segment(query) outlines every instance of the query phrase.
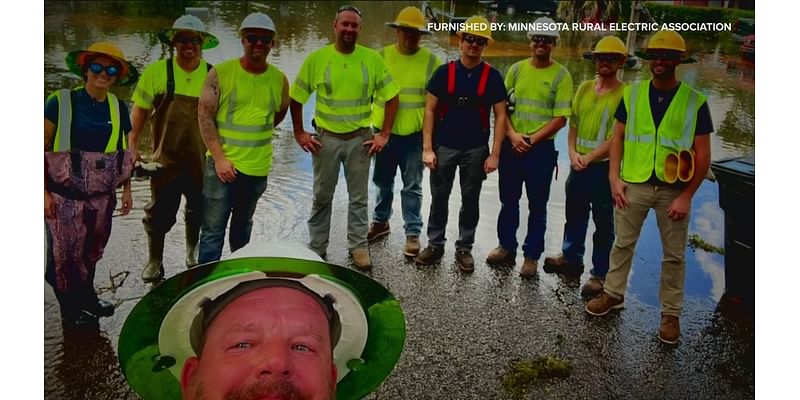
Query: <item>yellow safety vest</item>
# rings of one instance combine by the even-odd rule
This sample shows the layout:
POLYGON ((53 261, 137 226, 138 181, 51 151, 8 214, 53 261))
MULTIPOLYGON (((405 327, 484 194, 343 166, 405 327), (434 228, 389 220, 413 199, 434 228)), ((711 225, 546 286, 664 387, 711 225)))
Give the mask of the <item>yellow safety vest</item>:
POLYGON ((274 115, 280 108, 284 74, 271 63, 265 72, 260 74, 253 74, 244 70, 238 58, 221 63, 215 67, 219 81, 220 89, 219 107, 216 116, 216 123, 226 158, 242 173, 253 176, 267 176, 271 168, 273 147, 271 143, 273 131, 274 115))
POLYGON ((581 154, 587 154, 603 144, 612 134, 615 121, 614 114, 623 96, 625 84, 620 85, 612 91, 597 96, 594 90, 597 80, 595 79, 584 82, 578 89, 573 99, 573 112, 570 118, 570 127, 577 127, 576 151, 581 154))
POLYGON ((647 181, 654 170, 657 178, 662 181, 667 182, 664 176, 664 166, 667 153, 676 153, 681 150, 690 150, 693 146, 698 111, 705 102, 706 97, 685 83, 681 83, 657 130, 653 119, 649 101, 650 79, 626 87, 624 91, 624 100, 627 113, 627 121, 625 126, 624 147, 620 176, 625 182, 640 183, 647 181))
MULTIPOLYGON (((441 64, 440 60, 426 48, 421 48, 415 53, 411 55, 404 55, 397 50, 396 45, 392 44, 381 49, 379 53, 385 60, 390 73, 401 88, 399 95, 399 106, 391 132, 396 135, 405 136, 421 131, 423 122, 427 91, 426 89, 427 83, 435 69, 441 64)), ((384 108, 385 102, 373 102, 372 117, 372 126, 381 130, 384 120, 384 108)))
MULTIPOLYGON (((67 89, 61 89, 54 93, 59 105, 58 124, 54 141, 53 152, 63 152, 71 150, 71 129, 72 115, 71 90, 67 89)), ((107 97, 110 110, 111 122, 111 133, 104 151, 106 153, 111 153, 117 151, 118 143, 120 140, 120 125, 119 102, 116 96, 112 93, 108 92, 107 97)), ((127 141, 122 139, 122 150, 127 149, 127 141)))
MULTIPOLYGON (((556 62, 546 68, 540 69, 534 68, 531 64, 531 59, 527 58, 512 65, 506 75, 505 82, 506 90, 514 89, 516 100, 515 110, 511 116, 512 125, 518 133, 525 135, 532 134, 545 125, 555 116, 562 116, 569 117, 571 113, 572 79, 570 74, 565 67, 556 62)), ((550 139, 555 139, 554 134, 550 139)))

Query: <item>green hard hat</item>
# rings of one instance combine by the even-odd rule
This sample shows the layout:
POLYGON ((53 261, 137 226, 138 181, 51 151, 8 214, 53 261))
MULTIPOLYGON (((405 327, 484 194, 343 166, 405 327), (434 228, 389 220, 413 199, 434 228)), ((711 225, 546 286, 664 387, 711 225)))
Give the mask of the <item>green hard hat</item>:
POLYGON ((293 285, 299 284, 323 297, 331 298, 340 322, 340 334, 333 350, 333 357, 338 373, 336 396, 339 400, 360 399, 378 387, 391 372, 399 359, 405 340, 405 320, 399 303, 389 291, 376 281, 356 271, 324 262, 317 257, 293 258, 282 256, 252 256, 252 246, 247 246, 238 257, 202 265, 187 270, 159 284, 140 300, 126 319, 119 338, 118 355, 123 373, 131 387, 145 400, 181 400, 180 379, 181 370, 186 359, 196 355, 191 337, 197 334, 197 319, 204 302, 216 299, 244 282, 261 281, 291 281, 293 285))

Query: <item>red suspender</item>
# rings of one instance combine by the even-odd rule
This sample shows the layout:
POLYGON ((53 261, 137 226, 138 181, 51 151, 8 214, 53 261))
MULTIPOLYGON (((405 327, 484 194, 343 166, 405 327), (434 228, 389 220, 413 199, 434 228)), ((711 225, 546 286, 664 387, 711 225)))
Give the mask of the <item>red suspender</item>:
MULTIPOLYGON (((479 82, 477 94, 478 97, 482 97, 485 93, 485 91, 491 66, 490 64, 485 62, 484 65, 479 82)), ((484 105, 480 103, 479 110, 480 116, 484 129, 489 129, 489 113, 488 108, 484 105)))

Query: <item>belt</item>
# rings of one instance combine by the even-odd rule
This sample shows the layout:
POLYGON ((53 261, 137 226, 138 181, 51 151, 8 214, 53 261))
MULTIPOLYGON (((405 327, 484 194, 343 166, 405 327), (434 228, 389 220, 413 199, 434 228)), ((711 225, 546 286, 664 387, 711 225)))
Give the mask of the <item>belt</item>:
POLYGON ((356 130, 346 133, 338 133, 327 130, 323 128, 317 128, 319 133, 319 134, 330 137, 336 138, 342 140, 349 140, 358 137, 366 136, 362 132, 367 128, 360 128, 356 130))

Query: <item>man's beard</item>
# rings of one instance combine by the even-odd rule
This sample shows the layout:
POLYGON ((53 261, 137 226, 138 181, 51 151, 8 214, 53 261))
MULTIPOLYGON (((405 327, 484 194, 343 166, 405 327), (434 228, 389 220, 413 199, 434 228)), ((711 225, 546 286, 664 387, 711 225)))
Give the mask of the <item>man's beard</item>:
MULTIPOLYGON (((284 400, 310 400, 311 396, 301 392, 302 391, 290 382, 283 380, 277 381, 260 381, 234 390, 225 394, 224 400, 248 400, 268 396, 277 396, 284 400)), ((189 390, 194 400, 204 400, 205 398, 202 382, 196 378, 191 384, 189 390)), ((329 400, 335 400, 335 393, 329 394, 329 400)))

